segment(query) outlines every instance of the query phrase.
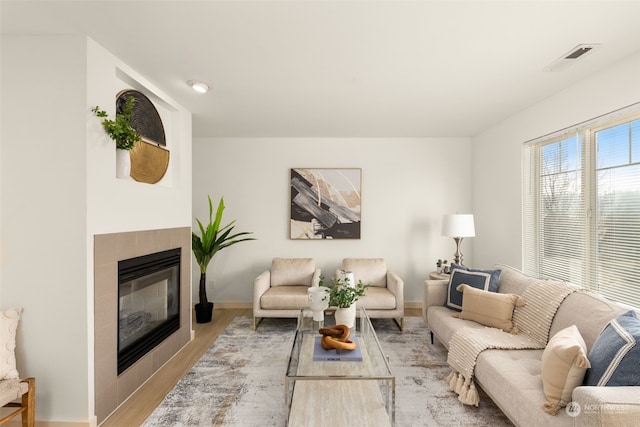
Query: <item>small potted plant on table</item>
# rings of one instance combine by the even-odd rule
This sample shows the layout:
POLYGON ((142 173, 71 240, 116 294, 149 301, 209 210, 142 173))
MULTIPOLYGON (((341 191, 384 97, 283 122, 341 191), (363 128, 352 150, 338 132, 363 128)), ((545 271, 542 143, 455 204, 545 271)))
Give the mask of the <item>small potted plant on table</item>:
POLYGON ((448 262, 445 258, 445 260, 438 259, 436 263, 437 269, 437 273, 440 274, 444 273, 447 274, 448 272, 448 262))
MULTIPOLYGON (((355 325, 356 307, 355 302, 365 295, 365 292, 369 285, 364 285, 360 279, 357 284, 351 284, 349 278, 345 278, 332 278, 332 283, 329 287, 328 295, 329 301, 329 308, 336 308, 335 316, 336 324, 344 324, 351 328, 355 325)), ((320 277, 319 285, 322 286, 324 282, 324 277, 320 277)))

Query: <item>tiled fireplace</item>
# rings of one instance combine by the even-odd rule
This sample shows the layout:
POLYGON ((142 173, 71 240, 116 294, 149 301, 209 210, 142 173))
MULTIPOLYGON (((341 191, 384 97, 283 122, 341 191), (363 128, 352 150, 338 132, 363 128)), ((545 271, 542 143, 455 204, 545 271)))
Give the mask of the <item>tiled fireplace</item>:
MULTIPOLYGON (((191 333, 190 319, 191 315, 191 278, 190 274, 191 258, 191 228, 178 228, 94 235, 94 299, 95 321, 95 406, 98 424, 102 423, 112 412, 130 396, 165 363, 189 342, 191 333), (118 305, 129 301, 129 297, 118 296, 118 266, 137 258, 169 251, 179 252, 179 275, 180 279, 179 302, 179 327, 137 360, 123 370, 121 365, 122 374, 118 374, 118 348, 123 346, 120 336, 123 332, 123 325, 130 326, 141 321, 142 317, 154 318, 157 308, 143 310, 137 305, 134 310, 129 310, 132 314, 125 318, 118 305)), ((133 279, 134 285, 143 288, 139 294, 149 294, 165 288, 162 284, 150 286, 146 285, 147 279, 133 279)), ((151 298, 146 299, 166 301, 166 298, 151 298)))

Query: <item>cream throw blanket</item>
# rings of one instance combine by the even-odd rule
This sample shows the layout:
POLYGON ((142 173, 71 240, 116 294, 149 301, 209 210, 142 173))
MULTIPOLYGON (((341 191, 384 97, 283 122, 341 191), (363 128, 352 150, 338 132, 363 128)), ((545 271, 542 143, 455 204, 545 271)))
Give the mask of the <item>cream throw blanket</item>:
POLYGON ((455 332, 450 342, 447 362, 451 366, 452 370, 447 379, 450 389, 458 393, 460 401, 465 404, 479 406, 479 397, 473 379, 473 375, 477 357, 485 349, 544 349, 548 341, 551 324, 558 308, 564 299, 570 294, 581 288, 564 282, 541 280, 532 284, 521 294, 527 305, 514 309, 513 322, 519 331, 517 335, 505 332, 499 329, 488 327, 484 329, 468 328, 462 328, 455 332))

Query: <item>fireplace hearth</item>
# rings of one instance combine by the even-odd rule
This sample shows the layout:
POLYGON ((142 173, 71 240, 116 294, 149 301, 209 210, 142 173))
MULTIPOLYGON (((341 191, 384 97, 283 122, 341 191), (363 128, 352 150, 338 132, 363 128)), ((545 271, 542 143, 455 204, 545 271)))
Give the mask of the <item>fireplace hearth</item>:
POLYGON ((119 375, 172 334, 180 328, 180 269, 181 249, 177 248, 120 261, 118 263, 118 338, 117 371, 119 375))

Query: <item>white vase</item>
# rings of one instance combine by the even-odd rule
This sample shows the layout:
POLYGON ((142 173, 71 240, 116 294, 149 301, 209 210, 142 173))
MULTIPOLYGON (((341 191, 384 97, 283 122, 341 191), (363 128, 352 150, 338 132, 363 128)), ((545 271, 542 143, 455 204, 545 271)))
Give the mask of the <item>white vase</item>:
POLYGON ((313 320, 320 322, 324 321, 324 310, 328 309, 329 303, 329 293, 328 295, 329 288, 322 286, 318 286, 316 287, 309 287, 307 291, 310 307, 313 313, 313 320))
POLYGON ((342 324, 347 326, 352 329, 355 325, 356 315, 356 305, 354 302, 350 307, 346 308, 337 308, 335 314, 335 318, 336 324, 342 324))
POLYGON ((129 150, 120 149, 116 149, 116 177, 122 179, 129 179, 131 171, 131 162, 129 150))
POLYGON ((351 287, 355 287, 355 282, 354 273, 350 271, 341 270, 338 278, 342 280, 351 287))

